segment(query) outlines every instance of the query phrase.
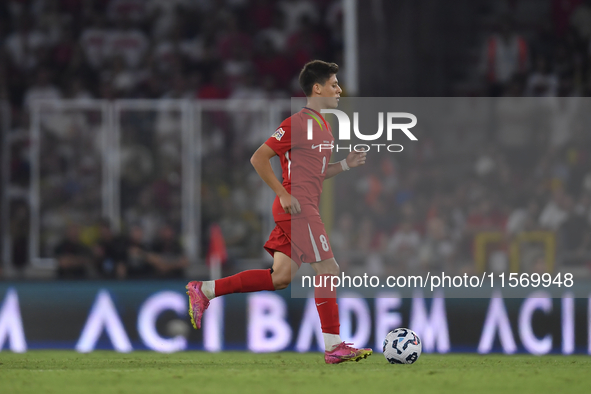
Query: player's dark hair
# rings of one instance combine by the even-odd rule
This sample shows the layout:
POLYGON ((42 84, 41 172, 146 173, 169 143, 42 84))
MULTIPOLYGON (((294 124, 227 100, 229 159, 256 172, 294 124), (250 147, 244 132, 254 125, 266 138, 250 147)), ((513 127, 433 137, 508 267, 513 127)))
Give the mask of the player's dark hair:
POLYGON ((299 83, 305 94, 308 97, 312 95, 313 86, 317 83, 324 85, 331 75, 337 73, 340 67, 335 63, 330 63, 319 60, 315 60, 305 64, 299 76, 299 83))

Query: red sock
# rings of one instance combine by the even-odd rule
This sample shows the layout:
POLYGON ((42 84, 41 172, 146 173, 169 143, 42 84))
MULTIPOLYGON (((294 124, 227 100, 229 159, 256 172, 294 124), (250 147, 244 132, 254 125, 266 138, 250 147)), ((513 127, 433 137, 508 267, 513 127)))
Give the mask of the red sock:
MULTIPOLYGON (((336 289, 331 289, 330 280, 326 280, 327 287, 315 287, 315 301, 321 324, 321 328, 323 333, 339 335, 339 331, 340 327, 338 306, 336 300, 336 289)), ((333 275, 317 275, 323 281, 320 283, 324 284, 324 277, 330 277, 333 275)))
POLYGON ((215 296, 221 296, 226 294, 254 292, 266 290, 271 291, 275 290, 274 287, 271 275, 271 271, 268 269, 260 269, 256 270, 248 270, 225 278, 219 279, 215 281, 215 296))

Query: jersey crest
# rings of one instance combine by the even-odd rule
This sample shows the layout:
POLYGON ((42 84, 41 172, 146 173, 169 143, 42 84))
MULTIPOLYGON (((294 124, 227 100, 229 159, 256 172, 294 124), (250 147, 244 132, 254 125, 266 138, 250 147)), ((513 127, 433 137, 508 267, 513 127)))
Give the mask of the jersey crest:
POLYGON ((283 136, 285 133, 285 131, 281 128, 280 128, 276 130, 272 136, 273 137, 280 141, 283 136))

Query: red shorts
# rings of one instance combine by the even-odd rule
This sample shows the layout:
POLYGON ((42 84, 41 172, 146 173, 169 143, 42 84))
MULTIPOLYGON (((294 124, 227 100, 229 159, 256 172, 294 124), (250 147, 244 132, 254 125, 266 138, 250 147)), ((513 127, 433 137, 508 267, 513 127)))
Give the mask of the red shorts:
POLYGON ((333 257, 333 255, 323 223, 319 216, 310 216, 286 221, 276 222, 276 226, 271 233, 268 240, 263 247, 273 256, 275 251, 282 252, 291 258, 300 266, 302 262, 307 263, 313 263, 325 260, 333 257))

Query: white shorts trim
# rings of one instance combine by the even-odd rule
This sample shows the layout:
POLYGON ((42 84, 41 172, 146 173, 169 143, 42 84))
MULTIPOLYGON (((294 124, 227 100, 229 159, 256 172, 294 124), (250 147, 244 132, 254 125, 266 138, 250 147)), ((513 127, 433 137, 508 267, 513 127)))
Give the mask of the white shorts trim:
POLYGON ((320 262, 321 261, 321 257, 320 256, 319 251, 315 242, 315 240, 311 230, 310 224, 308 224, 308 226, 310 238, 312 245, 316 261, 316 262, 320 262))

